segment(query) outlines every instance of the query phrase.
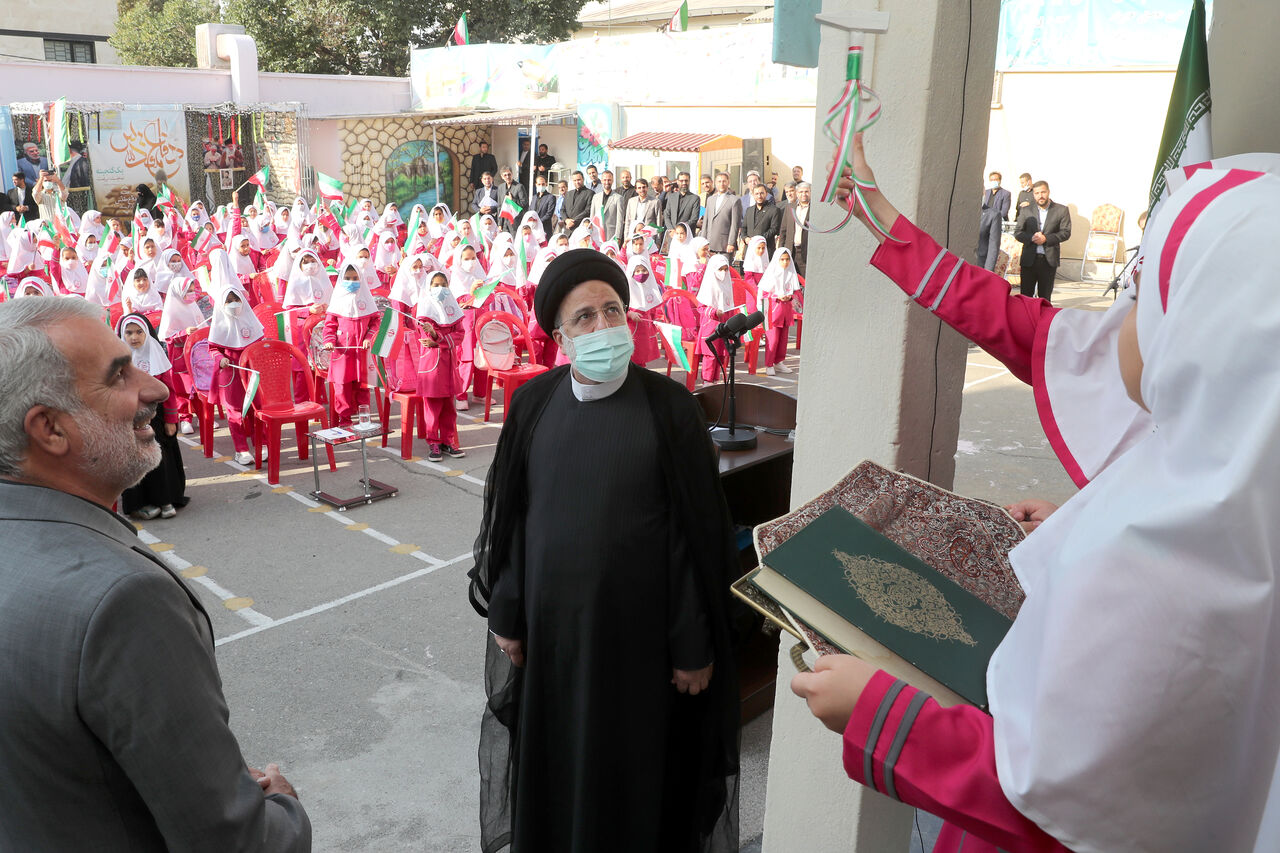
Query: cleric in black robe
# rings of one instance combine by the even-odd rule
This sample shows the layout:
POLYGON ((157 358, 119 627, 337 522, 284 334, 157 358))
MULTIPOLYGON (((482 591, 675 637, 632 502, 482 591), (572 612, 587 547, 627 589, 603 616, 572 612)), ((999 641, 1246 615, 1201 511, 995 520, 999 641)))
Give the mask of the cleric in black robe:
POLYGON ((546 269, 535 297, 537 321, 568 345, 571 361, 526 383, 515 395, 490 470, 470 592, 473 606, 490 620, 486 659, 487 703, 480 746, 482 850, 521 853, 675 853, 738 850, 737 818, 739 698, 726 609, 737 557, 714 454, 698 404, 681 384, 629 363, 629 337, 604 358, 587 359, 586 335, 626 326, 624 310, 630 290, 619 266, 592 249, 564 252, 546 269))

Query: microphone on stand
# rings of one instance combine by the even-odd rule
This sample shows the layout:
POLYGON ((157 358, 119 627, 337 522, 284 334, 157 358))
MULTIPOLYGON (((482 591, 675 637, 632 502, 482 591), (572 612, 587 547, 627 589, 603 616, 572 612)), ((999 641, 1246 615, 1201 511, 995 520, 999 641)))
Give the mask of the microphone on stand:
POLYGON ((764 323, 764 312, 757 311, 748 315, 736 314, 718 325, 714 333, 704 339, 709 347, 718 341, 725 341, 728 351, 728 378, 729 426, 711 430, 710 434, 713 441, 723 450, 753 449, 757 444, 757 437, 754 428, 738 429, 736 425, 736 399, 735 366, 737 349, 741 346, 742 334, 764 323))

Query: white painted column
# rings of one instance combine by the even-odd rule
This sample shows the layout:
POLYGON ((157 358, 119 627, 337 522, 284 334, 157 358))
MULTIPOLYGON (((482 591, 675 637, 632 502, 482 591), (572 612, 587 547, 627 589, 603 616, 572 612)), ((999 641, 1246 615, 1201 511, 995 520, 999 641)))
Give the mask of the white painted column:
MULTIPOLYGON (((799 389, 798 432, 792 490, 793 507, 809 500, 865 457, 949 487, 953 479, 966 343, 867 264, 876 243, 858 223, 834 235, 814 235, 809 249, 802 379, 799 389)), ((889 33, 876 37, 870 83, 883 99, 884 116, 867 134, 868 156, 881 186, 902 212, 963 257, 971 258, 976 245, 998 21, 999 0, 824 0, 824 13, 834 15, 862 8, 890 12, 889 33)), ((788 689, 793 667, 786 652, 792 643, 785 636, 780 653, 764 830, 765 853, 860 851, 876 853, 907 851, 912 810, 851 782, 842 770, 841 737, 825 729, 788 689)), ((846 34, 824 27, 818 93, 818 121, 844 84, 846 34)), ((828 169, 832 146, 818 131, 814 157, 815 183, 828 169)), ((820 228, 839 221, 833 210, 814 215, 820 228)))

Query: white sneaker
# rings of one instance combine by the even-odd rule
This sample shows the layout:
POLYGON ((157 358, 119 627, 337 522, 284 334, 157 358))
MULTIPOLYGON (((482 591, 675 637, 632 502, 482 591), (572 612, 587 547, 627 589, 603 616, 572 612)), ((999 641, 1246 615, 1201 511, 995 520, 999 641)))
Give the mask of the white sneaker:
POLYGON ((242 465, 249 465, 253 464, 254 459, 252 454, 247 451, 243 452, 238 452, 234 455, 233 460, 236 463, 242 465))
POLYGON ((793 372, 793 370, 785 364, 780 362, 775 365, 775 367, 778 373, 789 374, 793 372))
POLYGON ((455 407, 457 411, 468 411, 470 405, 467 400, 456 400, 455 403, 455 407))
POLYGON ((189 421, 182 421, 179 426, 179 430, 182 435, 189 435, 193 434, 193 427, 189 421))
POLYGON ((765 371, 766 375, 772 376, 776 374, 775 367, 771 366, 767 366, 765 371))

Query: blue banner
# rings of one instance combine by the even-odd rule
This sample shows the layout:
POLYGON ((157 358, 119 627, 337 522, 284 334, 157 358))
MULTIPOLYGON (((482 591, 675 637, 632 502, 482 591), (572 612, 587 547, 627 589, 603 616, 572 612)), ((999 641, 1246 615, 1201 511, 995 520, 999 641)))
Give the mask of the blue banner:
POLYGON ((1177 66, 1193 0, 1002 0, 996 69, 1002 71, 1039 70, 1092 70, 1133 67, 1177 66))
POLYGON ((14 129, 10 105, 0 105, 0 183, 0 192, 7 191, 11 182, 11 176, 16 170, 16 155, 14 129))

